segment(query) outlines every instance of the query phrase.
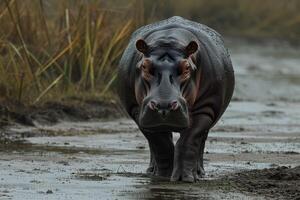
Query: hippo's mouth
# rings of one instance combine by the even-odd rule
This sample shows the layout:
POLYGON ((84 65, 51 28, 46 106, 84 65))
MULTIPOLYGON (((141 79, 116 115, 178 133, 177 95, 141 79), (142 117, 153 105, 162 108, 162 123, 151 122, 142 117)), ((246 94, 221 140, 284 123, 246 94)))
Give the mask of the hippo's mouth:
POLYGON ((147 131, 150 132, 171 132, 169 131, 174 132, 180 132, 186 129, 187 128, 189 127, 187 126, 174 126, 174 124, 157 124, 154 126, 145 126, 141 127, 142 129, 147 131))
POLYGON ((153 111, 150 109, 145 108, 144 112, 140 112, 139 123, 140 127, 145 130, 152 132, 170 132, 170 131, 174 132, 178 132, 183 130, 189 127, 189 114, 182 109, 179 109, 175 111, 169 113, 167 116, 163 117, 157 112, 153 111))

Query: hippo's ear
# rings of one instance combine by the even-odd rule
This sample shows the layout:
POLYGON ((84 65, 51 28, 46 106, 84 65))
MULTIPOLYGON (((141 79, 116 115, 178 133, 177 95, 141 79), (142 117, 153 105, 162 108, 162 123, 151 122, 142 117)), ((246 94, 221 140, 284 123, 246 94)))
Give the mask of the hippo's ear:
POLYGON ((149 48, 147 44, 143 39, 140 39, 136 41, 136 49, 142 53, 145 54, 147 53, 149 48))
POLYGON ((189 56, 194 53, 198 50, 198 46, 197 42, 193 41, 192 41, 186 46, 185 50, 188 56, 189 56))

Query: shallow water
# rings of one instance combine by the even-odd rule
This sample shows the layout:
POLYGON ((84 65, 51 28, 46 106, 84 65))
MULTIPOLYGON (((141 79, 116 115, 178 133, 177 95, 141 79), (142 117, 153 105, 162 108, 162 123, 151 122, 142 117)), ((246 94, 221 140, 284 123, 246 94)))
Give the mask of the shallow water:
POLYGON ((268 42, 260 44, 234 40, 225 40, 229 48, 236 76, 236 87, 234 97, 238 99, 243 99, 257 101, 300 101, 300 66, 300 47, 292 47, 287 44, 278 42, 268 42))

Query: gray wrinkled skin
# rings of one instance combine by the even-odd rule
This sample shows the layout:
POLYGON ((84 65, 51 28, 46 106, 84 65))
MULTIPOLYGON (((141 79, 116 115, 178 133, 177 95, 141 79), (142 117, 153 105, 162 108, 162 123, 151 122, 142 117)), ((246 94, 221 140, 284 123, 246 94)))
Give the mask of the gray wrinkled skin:
POLYGON ((130 116, 137 124, 149 142, 151 157, 150 165, 147 172, 155 175, 167 177, 172 181, 195 182, 204 175, 203 162, 204 147, 208 132, 219 119, 229 104, 234 88, 234 73, 229 54, 225 48, 220 34, 208 27, 176 16, 159 22, 142 27, 134 32, 119 64, 118 85, 118 91, 122 104, 130 116), (167 118, 162 118, 159 111, 160 108, 154 109, 149 104, 153 99, 160 105, 175 99, 180 107, 176 111, 170 111, 167 118), (180 61, 187 58, 193 67, 190 78, 186 81, 184 88, 179 80, 180 75, 176 74, 180 61), (145 58, 149 59, 156 70, 153 74, 153 78, 148 82, 149 88, 145 89, 145 81, 141 77, 140 64, 145 58), (152 49, 143 54, 136 48, 136 42, 141 39, 152 49), (190 41, 195 41, 198 45, 198 49, 190 55, 185 52, 190 41), (172 131, 180 132, 180 138, 174 146, 172 138, 172 131))

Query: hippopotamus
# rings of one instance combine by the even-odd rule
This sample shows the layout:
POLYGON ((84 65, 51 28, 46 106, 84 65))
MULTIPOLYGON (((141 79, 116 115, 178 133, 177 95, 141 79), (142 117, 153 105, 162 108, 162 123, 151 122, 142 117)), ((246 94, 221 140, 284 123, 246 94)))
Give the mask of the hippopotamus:
POLYGON ((172 181, 195 182, 204 176, 203 158, 205 143, 209 131, 220 118, 229 104, 234 90, 234 72, 229 54, 219 33, 205 25, 176 16, 168 19, 144 26, 135 31, 132 35, 128 45, 123 54, 119 63, 118 76, 118 93, 121 102, 127 113, 135 122, 147 140, 150 148, 150 162, 147 172, 157 176, 165 177, 172 181), (180 132, 180 137, 174 145, 172 132, 180 132))

